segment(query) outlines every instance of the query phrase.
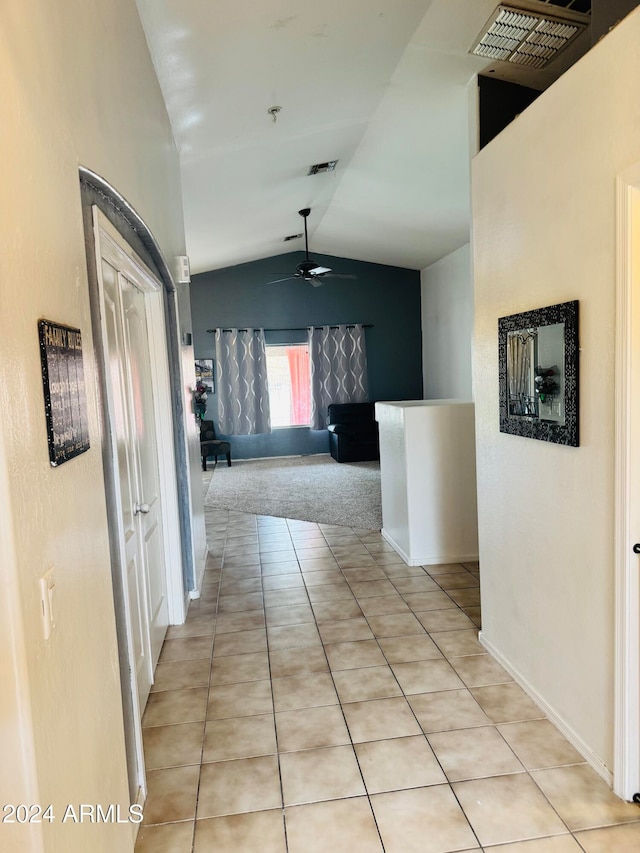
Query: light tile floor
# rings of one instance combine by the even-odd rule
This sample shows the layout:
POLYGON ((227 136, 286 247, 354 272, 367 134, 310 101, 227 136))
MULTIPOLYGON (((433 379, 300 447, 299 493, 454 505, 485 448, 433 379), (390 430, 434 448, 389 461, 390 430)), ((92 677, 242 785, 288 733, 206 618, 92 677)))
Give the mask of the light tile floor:
POLYGON ((379 853, 441 853, 488 850, 498 853, 629 853, 640 850, 640 807, 619 801, 534 704, 476 640, 480 618, 478 565, 407 567, 378 533, 209 509, 206 520, 210 552, 201 598, 191 604, 186 625, 169 628, 143 722, 149 793, 136 853, 379 853))

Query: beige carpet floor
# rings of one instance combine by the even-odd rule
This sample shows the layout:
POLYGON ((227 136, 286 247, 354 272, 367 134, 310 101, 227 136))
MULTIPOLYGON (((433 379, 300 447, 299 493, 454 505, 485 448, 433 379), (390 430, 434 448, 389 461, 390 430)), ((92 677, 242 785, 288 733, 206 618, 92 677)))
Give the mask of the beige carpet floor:
POLYGON ((205 506, 280 517, 373 530, 378 530, 382 527, 380 473, 379 462, 337 463, 328 455, 286 458, 278 457, 260 460, 234 461, 231 469, 224 464, 218 465, 213 473, 205 499, 205 506))

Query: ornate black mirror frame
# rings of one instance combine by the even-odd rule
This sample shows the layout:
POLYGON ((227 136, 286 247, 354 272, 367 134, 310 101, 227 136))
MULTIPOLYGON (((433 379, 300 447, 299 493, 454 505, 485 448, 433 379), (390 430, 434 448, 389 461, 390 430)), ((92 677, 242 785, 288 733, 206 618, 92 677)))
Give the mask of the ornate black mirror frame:
POLYGON ((500 318, 498 322, 499 348, 499 398, 500 432, 572 446, 579 446, 579 365, 578 300, 500 318), (564 322, 564 355, 565 423, 561 424, 526 416, 508 416, 507 354, 507 339, 509 333, 564 322))

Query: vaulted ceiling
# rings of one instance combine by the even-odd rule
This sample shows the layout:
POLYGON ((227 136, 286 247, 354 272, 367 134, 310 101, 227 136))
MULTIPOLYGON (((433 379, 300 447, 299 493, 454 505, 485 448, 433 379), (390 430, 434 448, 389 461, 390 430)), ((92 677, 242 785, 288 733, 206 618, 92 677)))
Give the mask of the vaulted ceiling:
POLYGON ((303 248, 303 239, 284 242, 285 237, 303 232, 298 210, 310 206, 309 228, 311 249, 321 253, 417 269, 423 268, 469 241, 469 160, 475 149, 475 74, 485 71, 543 89, 586 49, 578 41, 546 70, 534 72, 490 63, 467 52, 496 6, 496 0, 293 0, 136 0, 180 153, 187 246, 193 272, 215 269, 303 248), (338 159, 335 171, 308 176, 310 165, 338 159), (282 107, 274 122, 268 110, 273 106, 282 107))

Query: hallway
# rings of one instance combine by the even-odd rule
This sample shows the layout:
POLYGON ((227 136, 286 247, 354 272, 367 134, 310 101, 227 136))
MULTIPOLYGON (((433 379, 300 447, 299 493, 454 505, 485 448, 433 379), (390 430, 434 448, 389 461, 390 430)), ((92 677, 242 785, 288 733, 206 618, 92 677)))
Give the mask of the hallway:
POLYGON ((214 510, 206 512, 209 555, 202 597, 191 604, 186 624, 169 629, 143 722, 149 791, 137 853, 347 853, 443 853, 490 850, 506 853, 624 853, 640 849, 640 808, 619 800, 479 643, 479 571, 476 564, 408 568, 376 532, 214 510))

